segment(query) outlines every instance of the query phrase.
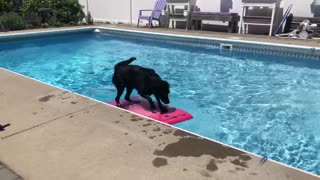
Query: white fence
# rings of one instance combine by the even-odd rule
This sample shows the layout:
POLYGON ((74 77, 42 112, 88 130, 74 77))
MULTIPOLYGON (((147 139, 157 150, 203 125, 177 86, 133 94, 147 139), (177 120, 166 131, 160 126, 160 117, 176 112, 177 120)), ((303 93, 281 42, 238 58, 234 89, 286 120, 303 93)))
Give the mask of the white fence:
MULTIPOLYGON (((113 22, 130 23, 131 18, 132 16, 133 23, 137 23, 138 15, 140 9, 152 9, 154 5, 155 0, 88 0, 89 9, 95 21, 106 21, 113 22), (130 9, 130 2, 132 2, 132 5, 130 9), (132 14, 130 13, 132 9, 132 14)), ((312 17, 310 5, 315 0, 282 0, 281 6, 285 11, 290 4, 293 4, 292 13, 296 16, 312 17)), ((197 0, 197 6, 203 11, 220 12, 220 7, 221 3, 230 2, 230 0, 197 0)), ((229 12, 236 12, 240 14, 241 10, 241 0, 232 0, 232 7, 229 12)), ((86 7, 86 0, 79 0, 80 3, 86 7)))

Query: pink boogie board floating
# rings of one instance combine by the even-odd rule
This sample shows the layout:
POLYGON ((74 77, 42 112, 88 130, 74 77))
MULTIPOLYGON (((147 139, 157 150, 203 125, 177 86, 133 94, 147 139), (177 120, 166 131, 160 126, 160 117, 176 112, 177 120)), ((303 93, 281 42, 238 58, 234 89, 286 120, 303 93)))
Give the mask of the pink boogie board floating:
MULTIPOLYGON (((191 114, 181 109, 168 106, 168 112, 163 114, 160 113, 156 102, 154 102, 156 106, 156 111, 155 113, 151 112, 149 108, 149 104, 147 100, 137 97, 133 97, 130 99, 140 101, 140 103, 134 104, 136 103, 129 102, 125 100, 120 100, 121 108, 128 110, 128 111, 136 113, 156 120, 169 124, 174 124, 188 120, 192 119, 193 118, 191 114)), ((111 101, 113 102, 106 102, 109 104, 116 106, 116 101, 111 101)))

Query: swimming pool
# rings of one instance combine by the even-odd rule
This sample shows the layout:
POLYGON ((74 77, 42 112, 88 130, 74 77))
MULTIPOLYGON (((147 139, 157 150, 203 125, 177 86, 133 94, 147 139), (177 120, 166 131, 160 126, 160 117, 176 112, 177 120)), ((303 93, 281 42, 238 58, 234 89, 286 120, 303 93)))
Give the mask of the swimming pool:
POLYGON ((134 56, 138 58, 134 63, 154 69, 171 84, 171 105, 187 110, 194 116, 193 120, 175 125, 176 126, 215 140, 258 154, 316 174, 320 174, 320 133, 318 129, 320 125, 319 117, 320 113, 320 80, 320 64, 312 57, 306 58, 264 53, 254 53, 235 48, 231 51, 221 51, 216 45, 207 43, 197 46, 190 41, 186 42, 170 40, 152 40, 114 33, 96 34, 90 30, 66 35, 35 38, 27 40, 4 40, 0 44, 0 66, 8 69, 69 90, 103 101, 113 100, 116 92, 111 80, 114 64, 119 61, 134 56))

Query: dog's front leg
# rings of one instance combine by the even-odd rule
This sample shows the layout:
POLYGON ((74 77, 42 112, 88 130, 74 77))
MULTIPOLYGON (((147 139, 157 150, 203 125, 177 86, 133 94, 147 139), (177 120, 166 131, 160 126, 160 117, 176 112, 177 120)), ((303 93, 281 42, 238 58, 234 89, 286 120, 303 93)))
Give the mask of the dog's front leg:
POLYGON ((162 104, 158 96, 156 95, 155 95, 158 105, 161 111, 161 113, 165 113, 168 112, 168 109, 162 105, 162 104))
POLYGON ((142 94, 139 93, 141 97, 142 97, 148 100, 150 107, 151 111, 154 112, 155 112, 155 107, 154 103, 151 98, 151 97, 145 94, 140 93, 142 94))

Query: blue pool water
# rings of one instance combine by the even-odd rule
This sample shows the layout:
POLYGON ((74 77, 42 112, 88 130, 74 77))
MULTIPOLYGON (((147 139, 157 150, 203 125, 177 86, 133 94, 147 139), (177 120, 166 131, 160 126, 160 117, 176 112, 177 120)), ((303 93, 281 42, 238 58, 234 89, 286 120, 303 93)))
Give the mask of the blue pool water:
POLYGON ((295 59, 282 56, 275 56, 238 52, 227 53, 211 48, 200 48, 181 45, 133 39, 127 39, 106 35, 91 34, 89 33, 34 40, 0 43, 0 66, 54 85, 103 101, 113 100, 116 92, 111 80, 114 63, 132 56, 138 57, 134 64, 142 65, 156 70, 162 78, 168 80, 171 85, 171 105, 187 110, 194 116, 193 120, 175 125, 176 126, 216 140, 287 164, 320 175, 320 62, 310 61, 306 59, 295 59))

